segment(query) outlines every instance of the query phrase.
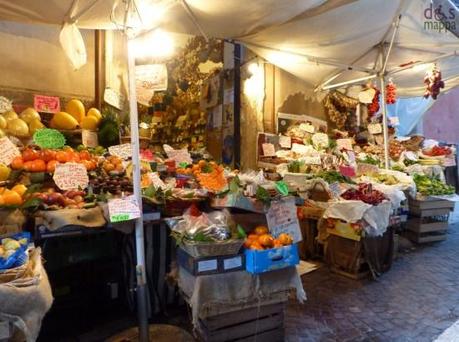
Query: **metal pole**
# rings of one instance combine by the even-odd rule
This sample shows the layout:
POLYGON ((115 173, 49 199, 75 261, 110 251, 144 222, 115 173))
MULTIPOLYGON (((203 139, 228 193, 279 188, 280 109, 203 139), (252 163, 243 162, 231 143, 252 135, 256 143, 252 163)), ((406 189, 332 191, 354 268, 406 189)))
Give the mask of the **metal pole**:
POLYGON ((385 89, 385 80, 384 76, 380 76, 381 99, 382 109, 382 119, 383 117, 382 124, 383 128, 384 148, 384 159, 385 169, 389 169, 389 147, 388 134, 387 115, 387 111, 385 97, 386 90, 385 89))
MULTIPOLYGON (((135 57, 131 46, 131 42, 127 37, 128 67, 129 89, 130 123, 131 135, 133 175, 133 185, 134 195, 140 208, 142 208, 142 201, 140 183, 141 185, 139 142, 138 119, 138 114, 136 97, 135 74, 135 57)), ((149 337, 148 314, 147 307, 146 284, 145 262, 144 239, 143 216, 135 220, 136 262, 137 260, 136 269, 137 286, 136 288, 139 330, 139 341, 144 342, 149 342, 149 337)))
POLYGON ((347 81, 334 84, 327 85, 322 87, 322 90, 327 90, 341 87, 345 85, 348 85, 375 78, 377 78, 377 77, 376 73, 375 75, 371 75, 347 81))

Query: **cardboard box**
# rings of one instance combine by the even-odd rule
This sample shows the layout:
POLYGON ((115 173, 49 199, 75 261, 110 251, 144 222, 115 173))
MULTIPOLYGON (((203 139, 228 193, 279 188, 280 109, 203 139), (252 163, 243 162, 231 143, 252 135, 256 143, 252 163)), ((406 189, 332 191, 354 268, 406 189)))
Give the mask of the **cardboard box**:
POLYGON ((194 276, 224 273, 241 270, 244 270, 246 266, 245 259, 245 255, 242 253, 236 255, 196 258, 190 255, 181 248, 177 248, 177 263, 184 268, 194 276))
POLYGON ((293 266, 299 264, 299 256, 297 243, 292 245, 265 250, 259 250, 245 249, 246 269, 249 273, 257 274, 293 266))
POLYGON ((344 222, 340 220, 336 220, 335 225, 335 227, 331 229, 327 227, 327 232, 330 234, 338 236, 356 241, 360 241, 361 240, 361 236, 359 232, 358 232, 353 228, 351 223, 344 222))

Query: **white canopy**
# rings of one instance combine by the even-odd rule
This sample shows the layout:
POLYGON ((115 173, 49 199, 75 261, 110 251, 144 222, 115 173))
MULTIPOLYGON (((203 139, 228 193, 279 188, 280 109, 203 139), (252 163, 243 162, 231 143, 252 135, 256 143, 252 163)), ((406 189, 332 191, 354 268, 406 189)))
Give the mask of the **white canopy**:
MULTIPOLYGON (((185 0, 135 0, 131 5, 131 22, 133 26, 151 29, 160 26, 169 31, 196 34, 204 34, 210 37, 233 39, 245 44, 256 53, 305 81, 315 88, 353 63, 354 68, 336 77, 332 83, 338 83, 351 79, 367 76, 383 65, 378 55, 381 51, 386 52, 392 35, 394 23, 401 14, 399 26, 387 67, 389 74, 403 64, 414 62, 430 62, 443 55, 454 53, 459 47, 459 40, 444 29, 438 32, 439 22, 435 21, 434 12, 437 4, 433 5, 430 0, 289 0, 185 0)), ((0 0, 0 20, 9 20, 50 24, 75 23, 79 28, 116 29, 124 22, 125 4, 120 0, 49 0, 45 1, 29 0, 0 0)), ((424 72, 416 68, 392 75, 400 96, 421 96, 424 88, 422 81, 424 72)), ((459 85, 459 61, 454 56, 438 61, 448 88, 459 85)), ((450 17, 455 9, 447 0, 435 0, 434 3, 442 2, 444 12, 450 17)), ((459 19, 459 12, 455 12, 451 24, 459 19)), ((78 44, 73 44, 74 48, 79 48, 78 44)))

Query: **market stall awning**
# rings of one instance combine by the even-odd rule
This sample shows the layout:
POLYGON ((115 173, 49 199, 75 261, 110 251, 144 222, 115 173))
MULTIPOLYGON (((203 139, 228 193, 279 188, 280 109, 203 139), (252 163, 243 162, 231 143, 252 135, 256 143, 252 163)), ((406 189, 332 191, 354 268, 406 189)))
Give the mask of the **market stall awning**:
MULTIPOLYGON (((9 20, 50 24, 76 24, 79 28, 110 29, 120 28, 125 21, 124 13, 129 5, 129 23, 136 29, 147 31, 159 27, 170 31, 195 34, 204 34, 209 37, 233 39, 245 44, 257 54, 307 82, 313 89, 345 69, 346 71, 333 79, 333 84, 367 76, 373 71, 381 67, 382 61, 379 54, 387 52, 394 24, 401 14, 399 26, 387 66, 389 73, 408 63, 415 62, 430 62, 446 54, 453 54, 459 47, 459 39, 445 29, 445 24, 455 24, 459 14, 449 0, 412 0, 313 0, 309 1, 299 0, 208 1, 204 0, 138 0, 127 2, 116 0, 52 0, 48 1, 22 0, 13 1, 0 0, 0 20, 9 20), (438 1, 443 2, 443 10, 447 15, 442 28, 434 16, 438 1), (353 65, 353 70, 349 70, 348 65, 353 65)), ((424 88, 422 81, 424 74, 422 66, 391 75, 398 86, 400 96, 421 96, 424 88)), ((455 56, 439 60, 438 64, 441 69, 448 88, 459 85, 459 65, 455 56)))

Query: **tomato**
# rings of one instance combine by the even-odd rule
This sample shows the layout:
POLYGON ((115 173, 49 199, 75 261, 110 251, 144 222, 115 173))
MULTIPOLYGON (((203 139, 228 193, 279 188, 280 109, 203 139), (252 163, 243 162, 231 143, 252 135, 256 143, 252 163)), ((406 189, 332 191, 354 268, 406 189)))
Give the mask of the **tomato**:
POLYGON ((69 160, 69 156, 67 152, 65 151, 58 151, 56 154, 56 159, 58 162, 65 163, 69 160))
POLYGON ((79 152, 79 156, 81 160, 90 160, 91 156, 89 152, 86 150, 82 150, 84 151, 79 152))
POLYGON ((48 162, 52 160, 56 159, 56 152, 52 150, 48 149, 43 149, 40 154, 40 158, 46 162, 48 162))
POLYGON ((22 157, 24 162, 31 161, 38 159, 39 157, 40 156, 38 152, 32 149, 28 148, 29 149, 24 150, 22 154, 22 157))
POLYGON ((23 166, 24 170, 28 172, 32 172, 33 166, 33 161, 28 161, 24 162, 23 166))
POLYGON ((57 164, 58 164, 60 163, 56 160, 52 160, 48 162, 46 168, 47 172, 52 173, 55 171, 55 168, 57 164))
POLYGON ((45 172, 47 168, 46 162, 41 159, 37 159, 37 160, 32 161, 32 172, 45 172))
POLYGON ((11 164, 11 167, 16 170, 19 170, 23 168, 24 166, 24 162, 22 157, 20 156, 18 156, 14 158, 11 164))

